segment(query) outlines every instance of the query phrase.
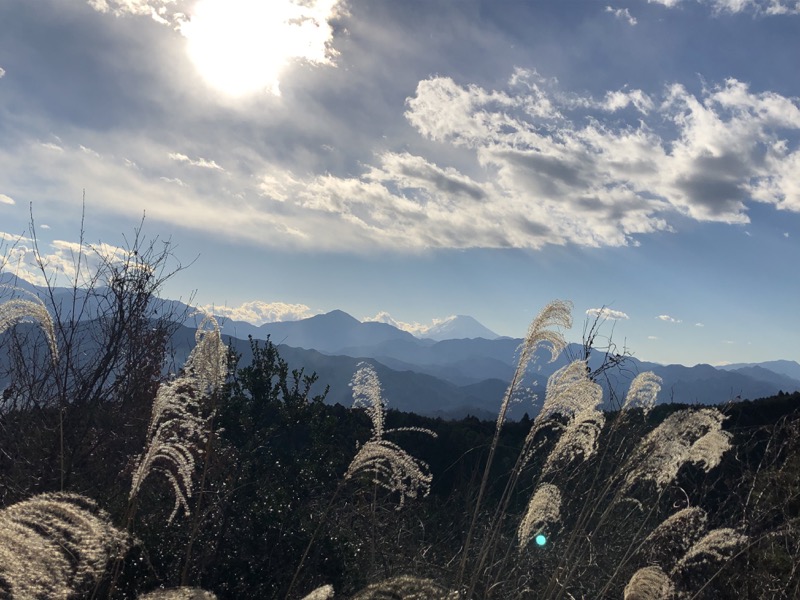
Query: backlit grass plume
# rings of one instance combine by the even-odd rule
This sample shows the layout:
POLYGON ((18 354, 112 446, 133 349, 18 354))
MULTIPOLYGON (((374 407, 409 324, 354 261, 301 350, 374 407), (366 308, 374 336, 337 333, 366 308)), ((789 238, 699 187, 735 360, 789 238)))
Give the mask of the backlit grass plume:
POLYGON ((194 587, 180 587, 157 590, 146 594, 138 596, 138 600, 217 600, 217 596, 210 592, 194 587))
POLYGON ((99 509, 93 500, 72 493, 51 493, 37 496, 15 504, 0 511, 0 597, 18 599, 66 599, 85 589, 102 576, 109 561, 125 552, 127 545, 126 536, 111 525, 107 514, 99 509))
POLYGON ((175 497, 175 504, 169 520, 173 519, 181 507, 189 514, 188 498, 192 496, 192 476, 195 466, 195 454, 201 451, 207 436, 207 421, 201 414, 200 404, 203 397, 214 393, 223 385, 227 373, 226 360, 226 349, 221 339, 219 327, 214 317, 206 317, 196 332, 196 345, 186 362, 181 376, 161 386, 154 402, 148 430, 148 445, 138 460, 134 472, 130 496, 133 500, 138 494, 145 479, 154 471, 162 473, 171 483, 175 497))
POLYGON ((707 472, 719 463, 723 454, 730 448, 731 433, 720 430, 725 416, 716 408, 703 408, 697 410, 687 409, 677 411, 669 416, 639 443, 628 462, 623 491, 627 491, 638 481, 651 480, 661 490, 675 478, 681 466, 687 463, 696 463, 707 472))
POLYGON ((706 512, 700 507, 688 507, 673 514, 656 527, 643 542, 640 554, 647 562, 655 563, 666 569, 671 569, 675 564, 706 532, 707 516, 706 512))
POLYGON ((708 566, 716 568, 720 564, 730 559, 738 548, 747 542, 748 537, 731 528, 720 528, 711 531, 695 542, 679 561, 672 570, 672 575, 685 577, 693 572, 699 571, 708 566))
POLYGON ((519 550, 523 549, 535 536, 551 529, 554 524, 558 523, 560 519, 561 497, 560 490, 554 484, 542 483, 529 501, 525 515, 519 525, 518 532, 519 550))
MULTIPOLYGON (((0 304, 0 333, 21 322, 30 321, 37 322, 41 327, 45 335, 50 349, 53 362, 58 358, 58 352, 53 321, 49 312, 41 300, 30 293, 32 300, 15 298, 0 304)), ((16 291, 23 291, 16 288, 12 288, 16 291)))
POLYGON ((501 427, 505 419, 509 404, 522 380, 538 349, 544 347, 550 352, 549 362, 553 362, 561 354, 567 343, 563 335, 557 328, 569 329, 572 325, 572 305, 569 301, 555 300, 545 306, 530 324, 526 337, 518 349, 519 357, 516 369, 498 414, 497 427, 501 427))
POLYGON ((408 600, 456 600, 460 597, 458 593, 448 590, 430 579, 421 578, 410 576, 401 576, 391 578, 369 586, 352 597, 351 600, 393 600, 397 599, 408 600))
POLYGON ((653 372, 649 371, 638 374, 633 380, 627 392, 625 400, 622 407, 623 412, 636 408, 641 408, 645 416, 655 405, 657 396, 661 388, 662 379, 653 372))
POLYGON ((667 600, 673 592, 673 585, 668 575, 659 566, 649 566, 640 569, 632 576, 624 590, 624 600, 667 600))
POLYGON ((303 597, 302 600, 328 600, 334 597, 334 590, 333 586, 329 585, 325 585, 316 589, 309 594, 303 597))
POLYGON ((345 479, 350 479, 361 473, 372 476, 372 482, 390 492, 400 493, 400 507, 404 504, 405 499, 428 495, 432 478, 429 467, 424 461, 414 458, 398 445, 385 439, 384 435, 402 431, 411 431, 423 433, 436 437, 433 431, 422 428, 399 428, 386 430, 384 426, 386 409, 378 377, 371 365, 367 363, 360 363, 351 383, 353 389, 354 401, 353 408, 364 408, 372 423, 372 438, 362 445, 350 464, 345 474, 345 479))

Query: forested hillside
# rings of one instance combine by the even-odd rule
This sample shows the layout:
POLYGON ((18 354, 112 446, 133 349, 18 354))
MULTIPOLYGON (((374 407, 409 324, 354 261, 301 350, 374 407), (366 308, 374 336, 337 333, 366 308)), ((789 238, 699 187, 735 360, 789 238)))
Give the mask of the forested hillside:
MULTIPOLYGON (((649 372, 636 378, 618 411, 602 411, 602 391, 584 360, 574 360, 548 378, 542 410, 515 423, 505 419, 509 404, 525 397, 525 386, 515 378, 505 396, 496 399, 498 420, 441 420, 386 409, 379 375, 370 364, 358 364, 352 379, 353 407, 325 404, 325 393, 311 393, 317 375, 294 369, 270 342, 251 341, 247 361, 225 347, 213 318, 199 328, 195 346, 179 373, 163 375, 167 335, 146 312, 139 270, 127 269, 105 316, 107 343, 91 345, 99 355, 78 360, 79 335, 33 298, 14 298, 0 305, 2 328, 12 332, 5 348, 13 384, 5 389, 0 417, 0 521, 0 592, 6 597, 136 598, 159 588, 199 587, 221 598, 332 598, 404 598, 796 598, 800 587, 800 442, 800 393, 718 406, 653 405, 661 380, 649 372)), ((524 343, 516 376, 523 377, 538 347, 558 356, 566 344, 560 332, 572 322, 568 303, 552 303, 535 320, 524 343)), ((198 598, 185 589, 158 597, 198 598)))

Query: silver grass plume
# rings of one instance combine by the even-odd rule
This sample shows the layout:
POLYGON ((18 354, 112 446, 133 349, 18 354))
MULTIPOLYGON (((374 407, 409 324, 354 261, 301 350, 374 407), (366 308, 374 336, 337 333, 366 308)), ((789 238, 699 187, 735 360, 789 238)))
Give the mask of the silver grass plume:
POLYGON ((158 590, 139 596, 137 600, 217 600, 216 594, 194 587, 179 587, 173 588, 158 590))
POLYGON ((564 415, 568 420, 557 443, 550 453, 543 468, 543 475, 571 461, 580 456, 585 460, 594 453, 600 433, 605 423, 605 417, 598 408, 602 402, 602 387, 589 379, 587 364, 582 360, 576 360, 555 372, 548 380, 545 401, 541 412, 537 416, 527 437, 527 448, 537 430, 545 424, 554 414, 564 415))
POLYGON ((711 531, 694 543, 686 553, 678 562, 671 573, 675 575, 684 577, 692 571, 696 571, 708 565, 715 566, 730 559, 738 547, 747 542, 748 537, 730 528, 720 528, 711 531))
POLYGON ((561 496, 560 490, 554 485, 547 483, 543 483, 537 489, 528 504, 525 516, 519 524, 517 536, 520 550, 524 548, 532 538, 559 522, 560 518, 561 496))
POLYGON ((383 437, 385 419, 386 403, 382 396, 381 385, 375 369, 369 363, 360 362, 350 384, 354 400, 352 408, 364 408, 366 413, 370 417, 372 424, 373 437, 379 438, 383 437))
POLYGON ((432 478, 428 464, 413 457, 398 445, 385 439, 385 435, 401 431, 413 431, 437 437, 433 431, 423 428, 401 428, 386 430, 384 426, 385 408, 385 401, 382 396, 379 378, 370 364, 360 363, 351 383, 354 396, 353 408, 364 407, 372 422, 372 438, 360 447, 358 452, 350 464, 344 478, 351 479, 358 474, 372 475, 372 482, 390 492, 400 493, 400 507, 404 506, 405 498, 417 498, 421 493, 422 497, 429 495, 432 478))
POLYGON ((424 497, 429 494, 432 477, 427 463, 413 457, 397 445, 387 440, 373 439, 362 445, 345 474, 345 479, 351 479, 361 472, 372 476, 372 482, 390 492, 396 492, 400 494, 400 507, 404 504, 405 498, 417 498, 420 494, 424 497))
POLYGON ((548 380, 545 401, 536 421, 543 422, 557 413, 571 419, 577 414, 590 408, 598 406, 602 401, 602 388, 596 383, 589 379, 587 364, 585 360, 575 360, 551 375, 548 380))
POLYGON ((543 347, 549 348, 550 356, 549 362, 553 362, 561 353, 568 343, 561 332, 552 328, 559 327, 569 329, 572 325, 572 303, 568 301, 556 300, 546 305, 534 319, 531 323, 526 336, 519 348, 519 359, 513 378, 498 414, 497 427, 502 427, 508 409, 508 405, 515 393, 515 389, 523 379, 529 365, 533 359, 538 348, 543 347))
POLYGON ((366 588, 352 597, 351 600, 394 600, 398 599, 407 600, 458 600, 460 596, 457 592, 448 590, 432 580, 410 576, 398 576, 370 585, 366 588))
POLYGON ((585 461, 596 451, 599 437, 605 423, 605 417, 602 412, 594 408, 590 408, 576 414, 565 428, 546 460, 542 470, 543 475, 552 472, 580 457, 585 461))
POLYGON ((109 561, 122 555, 127 548, 127 537, 111 525, 107 514, 99 509, 93 500, 76 494, 62 492, 39 495, 0 510, 0 597, 44 600, 69 598, 102 576, 109 561))
POLYGON ((302 598, 302 600, 328 600, 334 597, 334 589, 332 585, 325 585, 318 588, 302 598))
POLYGON ((673 585, 668 575, 659 566, 649 566, 640 569, 632 576, 624 590, 624 600, 665 600, 670 597, 674 590, 673 585))
POLYGON ((226 359, 226 349, 222 341, 218 324, 213 317, 206 317, 196 332, 196 345, 186 362, 181 376, 159 387, 153 406, 148 431, 148 445, 138 460, 133 475, 130 498, 137 496, 145 479, 153 472, 160 472, 169 480, 175 496, 175 505, 168 520, 172 521, 180 508, 189 513, 188 499, 192 494, 192 476, 195 466, 195 453, 200 452, 206 440, 206 419, 200 415, 200 402, 203 397, 214 393, 223 385, 227 372, 226 359))
POLYGON ((634 378, 627 392, 625 400, 622 407, 623 412, 636 408, 641 408, 645 416, 655 405, 657 396, 661 388, 662 379, 650 370, 639 374, 634 378))
POLYGON ((701 507, 688 507, 677 512, 667 518, 652 531, 642 544, 642 548, 639 553, 642 558, 649 562, 658 564, 665 568, 672 568, 679 558, 685 554, 693 544, 705 534, 707 523, 707 514, 701 507))
MULTIPOLYGON (((53 362, 57 361, 58 353, 54 325, 50 314, 42 301, 36 296, 28 294, 34 299, 30 300, 15 298, 0 304, 0 333, 21 322, 33 320, 41 326, 49 346, 53 362)), ((25 291, 12 288, 16 291, 25 291)))
POLYGON ((655 482, 658 488, 662 489, 674 479, 682 465, 689 462, 699 464, 707 472, 719 463, 723 454, 730 448, 731 433, 721 431, 721 425, 726 417, 716 408, 704 408, 697 410, 688 409, 677 411, 669 416, 643 439, 634 450, 624 469, 627 474, 621 490, 626 491, 639 481, 648 480, 655 482))

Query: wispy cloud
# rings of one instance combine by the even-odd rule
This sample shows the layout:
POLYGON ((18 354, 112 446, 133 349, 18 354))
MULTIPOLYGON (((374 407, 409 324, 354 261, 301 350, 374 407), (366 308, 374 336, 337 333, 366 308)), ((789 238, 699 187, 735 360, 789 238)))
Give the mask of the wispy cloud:
POLYGON ((617 8, 614 8, 610 6, 606 6, 605 11, 613 14, 615 18, 627 21, 629 25, 634 26, 637 24, 637 19, 630 14, 629 9, 625 8, 621 9, 617 8))
POLYGON ((754 92, 736 79, 705 87, 697 96, 678 83, 669 86, 659 97, 634 89, 609 90, 595 97, 566 91, 554 80, 541 78, 535 71, 517 69, 501 89, 487 89, 439 76, 421 81, 405 105, 409 134, 418 138, 413 152, 382 149, 347 172, 292 166, 259 147, 242 148, 228 163, 213 155, 215 147, 179 130, 168 145, 152 135, 138 136, 123 130, 100 135, 87 131, 59 132, 64 140, 42 144, 35 137, 0 150, 0 179, 25 172, 31 164, 48 164, 48 189, 33 181, 14 196, 30 201, 55 202, 53 190, 86 188, 91 198, 103 198, 103 211, 139 218, 143 209, 150 218, 213 235, 278 247, 344 251, 362 253, 379 248, 411 252, 433 248, 541 248, 547 245, 612 246, 636 245, 645 234, 672 230, 686 219, 737 224, 748 223, 747 204, 753 200, 800 213, 799 154, 800 111, 796 100, 771 92, 754 92))
POLYGON ((46 285, 48 276, 52 284, 63 285, 76 281, 81 285, 95 275, 102 264, 115 263, 125 260, 128 252, 122 248, 104 243, 84 245, 82 250, 79 243, 62 240, 55 240, 47 244, 39 241, 42 263, 45 267, 44 274, 37 259, 33 238, 0 231, 0 242, 7 246, 4 256, 0 257, 0 264, 3 270, 35 285, 46 285))
POLYGON ((4 75, 5 77, 6 72, 1 66, 0 69, 0 77, 1 79, 4 75))
POLYGON ((654 341, 660 339, 658 336, 650 335, 646 337, 648 338, 646 339, 654 341))
POLYGON ((203 309, 217 316, 250 323, 256 325, 261 325, 265 323, 289 321, 294 321, 311 317, 319 313, 312 311, 306 304, 295 304, 280 302, 265 302, 256 300, 247 302, 235 307, 207 305, 203 309))
POLYGON ((675 318, 665 314, 655 317, 658 319, 665 322, 674 323, 680 323, 683 321, 675 318))
POLYGON ((4 194, 0 194, 0 204, 14 205, 15 204, 15 200, 9 196, 4 194))
POLYGON ((379 322, 389 324, 399 329, 407 332, 418 337, 422 337, 435 327, 454 318, 453 316, 442 318, 433 318, 430 324, 423 324, 416 322, 410 323, 396 320, 387 311, 382 311, 371 317, 363 317, 362 322, 379 322))
POLYGON ((181 153, 169 153, 168 155, 170 159, 179 162, 185 162, 192 166, 203 168, 221 170, 225 170, 213 160, 209 160, 202 158, 192 159, 181 153))
POLYGON ((629 319, 629 316, 625 313, 621 311, 611 309, 607 307, 603 307, 601 308, 591 308, 586 311, 586 316, 597 317, 602 319, 617 320, 629 319))
POLYGON ((697 327, 701 327, 699 328, 705 327, 704 323, 700 322, 696 322, 695 325, 697 327))
POLYGON ((795 0, 646 0, 651 3, 658 3, 670 8, 674 8, 692 1, 709 6, 716 14, 734 14, 744 12, 749 12, 755 15, 763 15, 767 16, 800 14, 800 4, 795 0))

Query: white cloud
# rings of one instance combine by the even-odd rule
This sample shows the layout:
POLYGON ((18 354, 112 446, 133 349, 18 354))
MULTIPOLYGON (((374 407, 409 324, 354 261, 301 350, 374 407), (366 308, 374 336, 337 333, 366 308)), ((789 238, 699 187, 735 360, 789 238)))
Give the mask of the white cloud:
POLYGON ((88 209, 139 219, 143 210, 153 219, 213 235, 269 246, 372 253, 376 248, 416 251, 428 248, 540 248, 549 244, 573 244, 592 247, 634 245, 647 233, 672 230, 682 217, 727 223, 747 223, 747 205, 753 199, 800 213, 800 150, 797 143, 800 115, 796 101, 770 92, 756 93, 734 79, 695 95, 675 84, 659 97, 636 90, 611 90, 595 98, 566 93, 533 72, 516 70, 503 90, 489 90, 440 78, 424 79, 407 103, 406 119, 421 135, 433 141, 437 156, 459 155, 457 164, 416 152, 381 151, 351 176, 315 175, 311 169, 294 171, 259 156, 257 149, 247 148, 221 170, 211 146, 192 145, 189 139, 160 145, 152 136, 125 131, 97 133, 77 131, 44 145, 36 138, 0 148, 0 180, 10 180, 33 164, 48 164, 47 186, 21 184, 14 195, 52 206, 65 190, 88 189, 88 209))
MULTIPOLYGON (((710 6, 715 13, 720 14, 729 13, 734 14, 744 12, 750 12, 756 15, 777 15, 800 14, 800 3, 796 0, 693 0, 696 2, 710 6)), ((650 3, 655 3, 663 5, 669 8, 674 8, 689 0, 646 0, 650 3)))
POLYGON ((785 238, 789 238, 790 236, 789 232, 784 232, 783 235, 785 238))
POLYGON ((668 315, 660 315, 655 318, 665 322, 676 323, 682 323, 682 320, 674 318, 668 315))
POLYGON ((629 319, 629 316, 624 312, 611 309, 607 307, 600 308, 591 308, 586 311, 586 316, 597 317, 603 319, 616 320, 629 319))
POLYGON ((626 20, 631 26, 635 26, 637 23, 637 19, 632 16, 627 8, 621 9, 616 9, 610 6, 606 6, 605 11, 611 13, 618 19, 626 20))
POLYGON ((169 153, 168 155, 170 159, 179 162, 185 162, 192 166, 203 168, 218 170, 225 170, 213 160, 209 160, 202 158, 192 159, 185 155, 180 153, 169 153))
POLYGON ((337 53, 333 47, 333 21, 346 10, 340 0, 201 0, 191 2, 187 0, 86 0, 93 9, 119 17, 130 16, 144 16, 177 31, 186 38, 188 55, 201 75, 209 85, 230 96, 238 96, 266 91, 279 95, 280 74, 291 62, 332 66, 337 53))
POLYGON ((99 153, 92 149, 83 145, 79 145, 80 150, 87 154, 88 154, 93 157, 99 159, 102 157, 99 153))
POLYGON ((242 321, 257 325, 274 322, 294 321, 310 317, 317 313, 313 312, 306 304, 292 304, 280 302, 265 302, 256 300, 247 302, 235 307, 207 305, 202 309, 216 315, 238 321, 242 321))
POLYGON ((5 253, 0 258, 0 265, 3 271, 11 273, 28 282, 37 285, 46 285, 48 275, 56 285, 65 285, 77 280, 80 286, 94 277, 102 264, 123 262, 128 255, 124 249, 104 243, 96 244, 84 244, 82 254, 80 244, 62 240, 55 240, 48 244, 39 243, 45 274, 40 267, 32 238, 0 232, 0 242, 5 245, 5 253))
POLYGON ((658 336, 648 335, 647 338, 648 340, 652 340, 654 341, 660 339, 658 336))
POLYGON ((4 194, 0 194, 0 204, 14 205, 15 204, 15 200, 9 196, 4 194))
POLYGON ((166 0, 87 0, 88 5, 99 12, 110 13, 117 17, 128 16, 146 16, 163 25, 170 25, 177 28, 185 19, 185 15, 181 10, 186 1, 166 0))
POLYGON ((336 53, 333 47, 333 28, 330 22, 337 16, 339 0, 272 0, 267 3, 257 0, 202 0, 194 5, 188 18, 181 23, 180 31, 187 39, 189 56, 204 79, 212 86, 229 95, 238 96, 267 90, 279 96, 280 72, 292 61, 304 61, 310 64, 331 65, 336 53))
POLYGON ((362 318, 362 322, 377 322, 389 324, 399 329, 407 332, 417 337, 423 337, 432 329, 438 325, 454 318, 454 316, 450 316, 445 318, 433 318, 430 324, 423 324, 416 322, 410 323, 396 320, 387 311, 380 311, 375 316, 362 318))
POLYGON ((181 187, 185 187, 187 186, 185 182, 179 178, 171 178, 163 176, 162 175, 159 179, 167 183, 173 184, 178 186, 181 187))
POLYGON ((57 144, 52 142, 44 142, 40 144, 42 147, 55 152, 63 152, 63 148, 57 144))
POLYGON ((4 77, 5 76, 6 72, 1 66, 0 68, 0 78, 4 77))
POLYGON ((699 327, 705 327, 704 323, 700 322, 694 324, 696 325, 694 326, 699 327))
POLYGON ((42 224, 38 226, 42 229, 47 230, 51 228, 50 225, 46 224, 42 224))

